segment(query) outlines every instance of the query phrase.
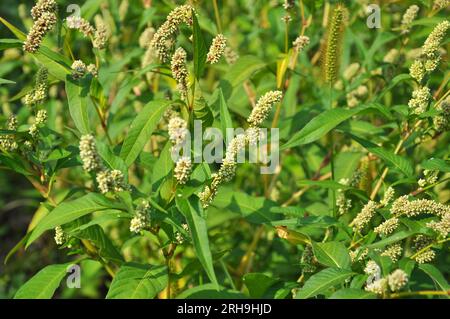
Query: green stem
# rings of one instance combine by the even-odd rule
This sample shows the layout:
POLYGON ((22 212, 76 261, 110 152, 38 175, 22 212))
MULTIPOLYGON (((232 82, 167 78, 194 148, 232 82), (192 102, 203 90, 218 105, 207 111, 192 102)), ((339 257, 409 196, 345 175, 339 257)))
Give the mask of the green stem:
POLYGON ((285 33, 285 42, 284 40, 285 44, 285 53, 287 54, 289 50, 289 36, 288 38, 289 30, 289 22, 284 23, 286 24, 285 33))
POLYGON ((395 293, 390 295, 390 298, 397 298, 422 295, 431 295, 429 296, 436 295, 450 295, 450 291, 428 291, 424 290, 426 291, 419 291, 405 292, 395 293))
POLYGON ((97 103, 92 99, 93 105, 94 103, 95 108, 100 120, 101 124, 109 143, 112 147, 113 143, 108 131, 105 116, 103 115, 105 115, 100 109, 97 103))
POLYGON ((447 239, 440 240, 436 242, 432 243, 421 249, 415 253, 411 256, 408 258, 413 259, 414 259, 419 255, 429 249, 434 245, 440 244, 446 242, 450 240, 450 238, 445 238, 447 239))
POLYGON ((230 282, 231 286, 233 290, 236 290, 236 287, 232 278, 223 259, 220 259, 220 263, 227 278, 230 282))
POLYGON ((218 7, 217 0, 213 0, 213 4, 215 16, 217 26, 219 33, 222 33, 222 28, 220 16, 218 7))
MULTIPOLYGON (((333 129, 332 131, 331 129, 330 134, 331 153, 330 158, 331 174, 331 178, 334 182, 335 180, 334 158, 335 156, 335 145, 333 133, 333 129)), ((333 216, 337 218, 336 205, 336 191, 334 188, 332 191, 332 198, 333 204, 332 202, 333 212, 333 216)), ((330 82, 329 89, 329 101, 330 109, 334 108, 333 107, 332 90, 332 85, 330 82)))

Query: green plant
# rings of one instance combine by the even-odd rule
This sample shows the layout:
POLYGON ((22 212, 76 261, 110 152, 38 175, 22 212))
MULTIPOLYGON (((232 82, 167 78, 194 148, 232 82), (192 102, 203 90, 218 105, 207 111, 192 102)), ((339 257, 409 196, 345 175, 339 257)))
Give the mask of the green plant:
POLYGON ((181 6, 170 0, 154 4, 150 1, 87 1, 81 8, 81 15, 64 16, 66 1, 38 0, 29 16, 21 5, 19 13, 28 35, 1 16, 0 21, 9 31, 8 38, 0 39, 1 60, 0 75, 2 105, 0 139, 0 168, 25 178, 41 200, 24 236, 5 257, 8 266, 24 248, 26 256, 36 243, 59 252, 61 262, 45 266, 15 292, 15 298, 50 298, 55 295, 118 298, 191 298, 200 297, 246 298, 357 298, 448 297, 450 290, 448 279, 450 211, 448 186, 450 170, 448 154, 450 102, 448 63, 448 2, 438 1, 434 4, 408 7, 398 3, 382 5, 383 29, 367 28, 364 5, 316 1, 288 1, 274 7, 271 1, 190 2, 181 6), (81 291, 73 293, 63 282, 69 266, 81 264, 81 291), (227 139, 210 139, 202 133, 210 127, 217 138, 240 126, 243 130, 227 139), (257 145, 260 152, 253 163, 240 161, 257 145), (206 150, 223 150, 223 154, 210 152, 214 161, 206 161, 206 150), (264 152, 274 156, 264 164, 264 152))

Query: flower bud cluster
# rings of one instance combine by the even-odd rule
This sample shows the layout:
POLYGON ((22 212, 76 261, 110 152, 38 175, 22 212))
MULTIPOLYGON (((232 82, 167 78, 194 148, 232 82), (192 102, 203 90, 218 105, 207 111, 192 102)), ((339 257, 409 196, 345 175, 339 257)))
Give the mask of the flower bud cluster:
POLYGON ((39 0, 33 8, 32 7, 31 13, 34 23, 29 32, 23 46, 24 50, 31 53, 35 53, 39 48, 41 44, 43 39, 47 33, 53 29, 57 22, 57 3, 53 0, 39 0))

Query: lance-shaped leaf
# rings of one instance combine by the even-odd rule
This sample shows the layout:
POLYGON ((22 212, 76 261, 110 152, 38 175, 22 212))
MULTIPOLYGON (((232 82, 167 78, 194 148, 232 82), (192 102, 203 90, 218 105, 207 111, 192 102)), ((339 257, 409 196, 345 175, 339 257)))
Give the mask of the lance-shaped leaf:
POLYGON ((314 254, 318 261, 320 263, 326 266, 333 267, 337 267, 343 269, 349 269, 351 265, 351 260, 347 250, 343 243, 339 242, 314 243, 314 241, 312 245, 314 254))
POLYGON ((194 73, 197 78, 200 78, 203 72, 205 66, 207 53, 207 49, 205 41, 195 13, 193 13, 193 34, 194 56, 194 73))
POLYGON ((14 299, 50 299, 54 294, 56 290, 59 286, 61 281, 65 276, 67 272, 67 268, 69 264, 56 264, 47 266, 41 270, 19 288, 14 297, 14 299))
POLYGON ((346 120, 360 112, 370 107, 366 105, 364 106, 351 109, 346 109, 338 108, 326 110, 315 117, 309 122, 298 132, 293 135, 288 142, 285 143, 281 148, 281 150, 291 148, 300 145, 307 144, 313 142, 317 140, 326 134, 341 123, 346 120))
POLYGON ((413 169, 412 165, 409 160, 401 156, 394 154, 394 152, 385 149, 369 141, 363 139, 356 136, 352 135, 352 138, 364 147, 370 152, 382 159, 390 166, 398 169, 406 175, 410 177, 413 173, 413 169))
POLYGON ((337 285, 342 283, 354 274, 354 273, 350 271, 337 268, 327 268, 313 275, 307 280, 302 288, 298 290, 296 295, 296 299, 305 299, 309 298, 326 293, 329 289, 337 285))
POLYGON ((112 282, 106 297, 108 299, 150 299, 154 297, 168 285, 168 274, 166 266, 158 266, 144 265, 136 263, 127 263, 122 265, 112 282))
POLYGON ((68 100, 70 114, 75 126, 82 134, 86 134, 90 133, 90 124, 88 112, 88 103, 89 93, 90 87, 88 78, 85 78, 78 80, 73 79, 71 76, 66 76, 65 88, 68 100))
POLYGON ((197 255, 211 282, 218 287, 217 279, 214 270, 212 256, 209 244, 206 222, 202 215, 202 209, 199 201, 197 197, 193 196, 189 199, 176 197, 176 205, 186 218, 191 234, 193 244, 197 255))
POLYGON ((171 101, 165 100, 156 100, 148 103, 139 113, 132 123, 130 130, 127 135, 122 146, 120 157, 124 160, 126 165, 129 166, 134 162, 141 152, 148 141, 161 118, 164 112, 171 103, 171 101))
POLYGON ((102 195, 94 193, 90 193, 73 201, 64 202, 60 204, 48 214, 40 220, 31 234, 27 242, 26 248, 27 247, 47 230, 52 229, 56 227, 72 221, 95 211, 99 211, 109 209, 123 209, 122 205, 106 198, 102 195))

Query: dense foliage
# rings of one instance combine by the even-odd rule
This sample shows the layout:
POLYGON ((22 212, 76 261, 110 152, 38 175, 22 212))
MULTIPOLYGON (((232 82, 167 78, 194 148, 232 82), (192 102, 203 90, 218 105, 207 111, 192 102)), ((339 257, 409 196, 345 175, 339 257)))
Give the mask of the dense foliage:
POLYGON ((447 298, 450 293, 449 276, 450 182, 450 143, 449 1, 314 1, 302 0, 152 1, 106 0, 68 1, 41 0, 30 2, 1 1, 0 60, 0 209, 2 249, 0 296, 20 298, 84 297, 107 298, 447 298), (222 141, 196 134, 198 124, 204 133, 208 127, 225 138, 230 128, 242 127, 240 133, 222 141), (257 160, 242 163, 238 159, 257 144, 262 151, 257 160), (210 162, 200 156, 211 145, 225 151, 210 162), (271 154, 273 169, 265 172, 264 153, 271 154))

